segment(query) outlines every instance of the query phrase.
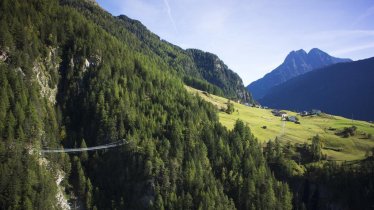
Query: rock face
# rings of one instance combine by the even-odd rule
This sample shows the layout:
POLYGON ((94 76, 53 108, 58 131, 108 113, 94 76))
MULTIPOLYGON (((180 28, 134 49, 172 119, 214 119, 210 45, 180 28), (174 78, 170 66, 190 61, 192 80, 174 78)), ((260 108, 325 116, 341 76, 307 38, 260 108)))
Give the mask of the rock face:
POLYGON ((344 59, 333 57, 326 53, 316 48, 314 48, 307 53, 303 50, 294 51, 290 52, 282 64, 262 78, 254 82, 247 86, 247 88, 252 94, 255 99, 258 100, 264 97, 272 87, 279 85, 297 76, 304 74, 313 70, 321 68, 330 65, 343 62, 349 62, 353 60, 348 59, 344 59))
POLYGON ((7 60, 8 56, 6 52, 7 51, 4 51, 0 49, 0 62, 5 62, 7 60))
POLYGON ((221 88, 226 95, 235 98, 239 99, 243 101, 251 101, 251 96, 246 90, 241 79, 238 74, 237 74, 227 67, 222 60, 220 60, 218 56, 211 53, 205 52, 195 49, 187 49, 188 54, 192 57, 200 75, 206 80, 210 83, 221 88))
POLYGON ((86 0, 86 1, 91 3, 97 6, 99 6, 97 2, 95 1, 97 0, 86 0))
POLYGON ((56 50, 58 49, 49 49, 49 51, 48 56, 44 59, 37 59, 34 63, 33 71, 35 72, 35 79, 38 84, 39 84, 40 88, 40 92, 41 96, 47 98, 52 104, 56 104, 57 86, 55 79, 56 81, 56 76, 52 76, 52 75, 56 75, 58 74, 59 64, 60 61, 58 56, 57 55, 56 50))

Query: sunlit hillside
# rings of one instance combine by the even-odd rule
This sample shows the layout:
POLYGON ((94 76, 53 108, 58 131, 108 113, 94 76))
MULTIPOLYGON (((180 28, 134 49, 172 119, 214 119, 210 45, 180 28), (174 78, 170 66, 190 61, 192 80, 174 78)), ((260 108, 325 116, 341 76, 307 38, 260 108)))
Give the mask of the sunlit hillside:
MULTIPOLYGON (((281 121, 280 117, 274 116, 271 112, 272 109, 263 109, 246 106, 238 103, 233 102, 235 111, 231 114, 221 111, 219 111, 220 122, 227 127, 231 129, 238 118, 247 123, 254 134, 261 142, 264 142, 277 137, 283 144, 288 142, 301 144, 306 143, 310 143, 313 136, 318 134, 322 139, 324 146, 323 152, 328 156, 328 159, 339 160, 355 160, 364 158, 367 151, 374 147, 374 124, 368 122, 353 120, 341 117, 324 114, 317 116, 312 116, 302 117, 293 112, 285 110, 289 116, 296 116, 300 120, 300 124, 296 124, 292 122, 285 121, 281 121), (346 128, 356 125, 357 129, 355 135, 345 138, 335 134, 346 128)), ((220 97, 188 87, 186 87, 191 93, 198 93, 201 97, 215 105, 219 110, 227 106, 228 99, 220 97)))

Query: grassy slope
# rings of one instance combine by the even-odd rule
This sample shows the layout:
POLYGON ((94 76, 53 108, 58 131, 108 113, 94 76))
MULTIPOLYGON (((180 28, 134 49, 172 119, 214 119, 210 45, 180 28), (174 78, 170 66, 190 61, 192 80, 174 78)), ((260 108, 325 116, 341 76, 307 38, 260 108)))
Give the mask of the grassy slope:
MULTIPOLYGON (((337 116, 315 116, 303 117, 297 116, 302 124, 297 124, 290 122, 282 122, 279 117, 273 116, 270 109, 262 109, 249 107, 234 102, 235 112, 230 115, 223 112, 219 112, 220 120, 222 124, 231 129, 237 119, 240 119, 249 125, 253 133, 260 141, 264 142, 277 136, 283 143, 291 142, 292 143, 311 143, 311 137, 317 134, 321 137, 325 147, 343 148, 340 152, 324 149, 323 151, 330 159, 339 160, 355 160, 364 158, 366 151, 374 147, 374 137, 370 139, 366 139, 361 133, 370 133, 374 136, 374 125, 368 122, 352 120, 337 116), (339 130, 353 125, 357 127, 357 133, 354 137, 343 138, 333 134, 337 131, 331 131, 327 129, 331 127, 339 130), (267 129, 260 128, 267 125, 267 129)), ((192 93, 196 93, 219 108, 226 107, 227 99, 206 93, 189 87, 185 87, 192 93)), ((296 113, 289 111, 285 111, 290 115, 296 115, 296 113)))

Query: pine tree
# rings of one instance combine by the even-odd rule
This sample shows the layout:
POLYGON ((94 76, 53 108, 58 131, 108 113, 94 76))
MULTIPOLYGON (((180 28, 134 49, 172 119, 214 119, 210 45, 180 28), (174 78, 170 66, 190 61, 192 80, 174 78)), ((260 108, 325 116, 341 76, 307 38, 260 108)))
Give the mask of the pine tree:
POLYGON ((86 203, 86 208, 89 209, 93 208, 92 207, 93 198, 92 193, 92 185, 90 180, 88 177, 86 185, 86 192, 85 197, 86 201, 85 205, 86 203))
POLYGON ((322 145, 321 140, 319 136, 320 135, 317 135, 312 138, 311 152, 313 160, 318 161, 322 159, 322 145))
MULTIPOLYGON (((88 152, 86 151, 82 151, 80 154, 80 159, 82 162, 86 162, 88 159, 88 152)), ((81 140, 80 148, 87 148, 87 147, 86 143, 84 139, 81 140)))

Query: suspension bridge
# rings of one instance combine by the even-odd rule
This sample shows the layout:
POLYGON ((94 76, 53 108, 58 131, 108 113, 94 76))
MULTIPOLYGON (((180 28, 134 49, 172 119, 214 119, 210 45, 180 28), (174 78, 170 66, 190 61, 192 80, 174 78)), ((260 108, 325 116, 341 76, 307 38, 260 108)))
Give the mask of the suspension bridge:
POLYGON ((82 152, 87 151, 100 150, 117 147, 121 146, 128 143, 129 142, 124 139, 114 142, 106 144, 91 147, 81 148, 45 148, 39 151, 42 153, 71 153, 82 152))

